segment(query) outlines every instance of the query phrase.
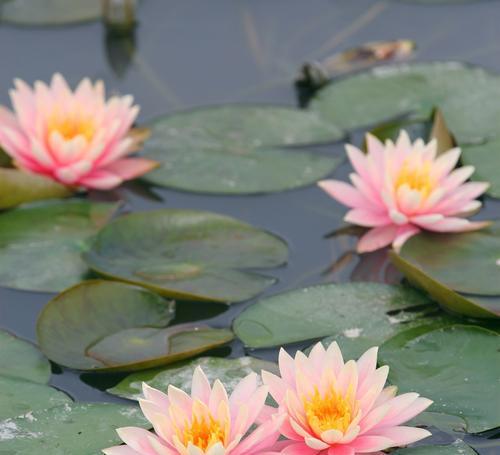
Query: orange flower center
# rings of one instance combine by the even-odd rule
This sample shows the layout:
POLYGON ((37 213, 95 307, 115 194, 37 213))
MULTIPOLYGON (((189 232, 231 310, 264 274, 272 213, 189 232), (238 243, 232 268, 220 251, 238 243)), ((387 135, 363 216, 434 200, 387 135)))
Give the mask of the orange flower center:
POLYGON ((91 118, 81 115, 75 115, 77 114, 62 116, 55 112, 49 119, 47 126, 48 136, 54 131, 58 131, 65 140, 70 140, 79 135, 84 136, 89 141, 92 139, 95 133, 95 123, 91 118))
POLYGON ((425 197, 428 196, 435 186, 434 178, 432 178, 431 171, 432 165, 430 161, 426 161, 420 165, 411 164, 406 160, 404 161, 395 182, 396 189, 403 185, 408 185, 410 189, 418 191, 425 197))
POLYGON ((325 431, 333 429, 338 430, 344 434, 352 420, 352 415, 353 411, 350 400, 339 393, 332 387, 322 396, 316 387, 314 393, 311 397, 304 399, 304 404, 307 420, 311 428, 318 436, 325 431))
POLYGON ((191 424, 186 426, 182 432, 181 439, 186 447, 191 443, 195 446, 205 451, 219 442, 224 443, 225 437, 225 433, 219 422, 211 416, 207 418, 199 418, 195 416, 192 420, 191 424))

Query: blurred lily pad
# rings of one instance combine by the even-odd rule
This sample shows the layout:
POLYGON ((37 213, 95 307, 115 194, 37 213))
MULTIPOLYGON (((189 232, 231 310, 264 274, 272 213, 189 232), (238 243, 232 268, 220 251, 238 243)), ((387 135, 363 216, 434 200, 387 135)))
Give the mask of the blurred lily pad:
POLYGON ((477 455, 477 453, 469 446, 462 441, 458 440, 451 444, 445 445, 429 445, 410 448, 399 449, 391 453, 394 455, 477 455))
POLYGON ((322 285, 293 291, 266 298, 249 307, 238 316, 234 323, 234 331, 247 347, 258 348, 269 347, 330 336, 327 342, 337 340, 347 358, 356 358, 370 347, 378 345, 385 340, 404 328, 425 324, 449 324, 454 320, 439 311, 438 307, 422 294, 408 287, 362 282, 322 285))
POLYGON ((189 300, 207 300, 230 302, 246 300, 256 295, 274 283, 274 279, 260 275, 249 269, 265 269, 283 265, 287 261, 288 250, 285 241, 269 233, 232 218, 209 212, 172 209, 164 209, 155 211, 135 213, 118 218, 100 231, 89 249, 83 256, 90 268, 107 277, 143 286, 170 297, 189 300))
POLYGON ((48 383, 51 373, 50 364, 48 361, 34 345, 18 338, 5 331, 0 330, 0 375, 7 378, 14 379, 20 379, 34 382, 42 384, 48 383))
POLYGON ((500 316, 500 296, 487 296, 468 294, 461 294, 448 287, 427 274, 409 259, 407 259, 391 250, 390 256, 393 263, 405 276, 412 284, 428 293, 430 297, 449 312, 476 318, 496 318, 500 316))
POLYGON ((479 67, 475 67, 456 62, 437 62, 435 63, 419 63, 381 66, 332 83, 320 91, 310 105, 311 109, 342 128, 351 129, 373 125, 407 114, 413 118, 426 119, 436 105, 441 109, 450 129, 455 135, 459 143, 468 143, 497 135, 500 131, 500 104, 495 101, 500 95, 500 77, 479 67))
POLYGON ((189 393, 191 389, 191 384, 194 371, 197 366, 201 367, 211 383, 217 379, 222 380, 229 394, 234 389, 238 382, 249 374, 254 372, 260 375, 261 369, 277 373, 277 364, 250 357, 231 359, 212 357, 204 357, 164 368, 160 368, 138 372, 127 377, 114 387, 106 391, 112 394, 132 400, 137 400, 143 397, 142 388, 142 383, 145 382, 152 387, 165 391, 170 384, 189 393))
POLYGON ((500 199, 500 174, 497 169, 500 169, 500 139, 493 139, 493 140, 474 145, 466 145, 462 146, 462 160, 463 164, 472 165, 475 167, 475 172, 472 177, 473 180, 480 181, 488 181, 491 185, 487 191, 490 196, 500 199))
POLYGON ((456 325, 427 331, 421 328, 414 328, 400 333, 382 345, 380 352, 380 362, 390 366, 389 382, 397 386, 401 393, 418 391, 435 402, 428 410, 461 417, 467 422, 467 432, 476 433, 500 426, 500 408, 497 401, 500 372, 500 334, 478 327, 456 325))
POLYGON ((145 289, 115 282, 95 280, 82 283, 67 290, 50 301, 40 314, 37 325, 37 334, 39 345, 48 358, 57 363, 72 368, 84 370, 103 370, 126 371, 138 370, 167 364, 193 356, 230 341, 233 336, 229 330, 215 329, 202 325, 167 326, 174 316, 173 302, 167 302, 158 295, 145 289))
POLYGON ((15 169, 0 168, 0 209, 11 208, 24 203, 45 199, 62 198, 71 195, 72 191, 68 188, 48 178, 28 173, 15 169))
POLYGON ((341 161, 337 158, 323 155, 303 149, 307 144, 329 142, 342 138, 343 132, 331 122, 322 120, 314 113, 285 107, 242 105, 229 105, 192 110, 158 118, 151 123, 152 137, 145 143, 144 154, 161 163, 161 167, 145 176, 146 180, 158 185, 194 192, 228 194, 245 194, 281 191, 311 184, 330 174, 341 161), (293 149, 289 146, 302 146, 293 149))
POLYGON ((39 453, 44 453, 52 455, 82 455, 97 454, 104 448, 115 445, 121 442, 115 430, 120 427, 131 426, 146 428, 150 426, 136 406, 126 406, 107 403, 67 403, 62 406, 32 412, 24 416, 0 421, 0 442, 2 454, 11 455, 31 455, 39 453))
POLYGON ((2 21, 19 25, 36 26, 62 25, 66 24, 96 20, 101 17, 102 6, 101 5, 101 0, 3 0, 0 4, 0 18, 2 21))
POLYGON ((104 203, 91 203, 84 200, 75 199, 64 201, 46 201, 23 206, 0 215, 0 285, 12 288, 35 291, 56 292, 81 281, 87 277, 89 270, 80 257, 87 244, 90 237, 111 218, 118 206, 114 204, 104 203))

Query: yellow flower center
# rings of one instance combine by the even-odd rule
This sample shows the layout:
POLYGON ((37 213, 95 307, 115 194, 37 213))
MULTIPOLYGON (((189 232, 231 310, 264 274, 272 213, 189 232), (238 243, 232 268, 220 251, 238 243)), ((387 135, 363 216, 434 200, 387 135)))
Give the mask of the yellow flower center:
POLYGON ((343 396, 332 387, 322 396, 316 387, 313 395, 304 399, 304 404, 307 420, 311 428, 318 436, 325 431, 333 429, 338 430, 344 434, 352 420, 352 416, 353 410, 351 406, 351 402, 348 398, 343 396))
POLYGON ((47 126, 48 136, 54 131, 58 131, 65 140, 70 140, 79 135, 83 136, 89 141, 92 139, 95 133, 95 124, 93 120, 86 116, 76 114, 63 116, 55 112, 49 119, 47 126))
POLYGON ((225 443, 225 432, 220 423, 211 416, 207 418, 203 417, 199 418, 195 416, 192 420, 191 424, 186 426, 180 435, 184 445, 187 447, 190 443, 204 451, 208 449, 219 442, 225 443))
POLYGON ((406 160, 405 160, 397 176, 395 183, 396 189, 403 185, 408 185, 410 189, 415 190, 420 192, 424 198, 429 195, 436 185, 431 175, 431 171, 432 165, 430 161, 426 161, 420 165, 411 164, 406 160))

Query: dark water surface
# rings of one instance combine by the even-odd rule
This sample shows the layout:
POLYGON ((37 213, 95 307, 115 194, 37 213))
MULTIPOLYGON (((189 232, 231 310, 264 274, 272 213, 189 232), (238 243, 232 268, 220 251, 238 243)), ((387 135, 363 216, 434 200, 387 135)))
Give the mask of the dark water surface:
MULTIPOLYGON (((146 121, 157 115, 201 105, 240 102, 258 102, 297 105, 297 98, 292 82, 301 64, 368 41, 405 38, 415 40, 418 46, 417 60, 459 60, 482 65, 500 72, 500 1, 484 1, 444 5, 428 5, 390 1, 356 0, 143 0, 138 12, 139 26, 136 32, 135 51, 130 41, 109 42, 100 23, 53 28, 20 28, 0 24, 0 103, 9 104, 8 91, 15 76, 32 83, 36 79, 48 81, 55 71, 60 71, 74 85, 84 76, 103 79, 109 92, 132 93, 142 109, 139 122, 146 121)), ((344 209, 315 187, 261 196, 206 196, 154 188, 147 194, 144 187, 134 184, 118 191, 126 201, 125 210, 146 210, 164 207, 203 209, 230 215, 279 234, 290 243, 290 260, 288 265, 270 272, 280 281, 266 292, 271 294, 312 284, 353 280, 397 281, 400 277, 394 269, 384 267, 385 252, 369 255, 362 261, 351 252, 355 240, 346 236, 329 239, 324 236, 340 225, 344 209)), ((34 342, 36 316, 52 295, 0 289, 0 327, 34 342)), ((80 401, 122 401, 99 390, 115 384, 120 376, 83 375, 55 367, 52 383, 80 401)), ((250 301, 229 307, 188 306, 180 317, 211 318, 212 325, 226 327, 250 301)), ((465 438, 482 455, 498 455, 500 448, 488 447, 494 441, 470 436, 465 438)), ((480 217, 500 218, 500 202, 488 200, 480 217)), ((341 144, 316 148, 318 153, 342 154, 341 144)), ((277 350, 261 350, 252 354, 274 360, 277 350)), ((452 442, 453 436, 437 433, 435 442, 452 442)), ((243 355, 241 343, 233 342, 232 356, 243 355)), ((348 167, 345 163, 334 175, 344 177, 348 167)))

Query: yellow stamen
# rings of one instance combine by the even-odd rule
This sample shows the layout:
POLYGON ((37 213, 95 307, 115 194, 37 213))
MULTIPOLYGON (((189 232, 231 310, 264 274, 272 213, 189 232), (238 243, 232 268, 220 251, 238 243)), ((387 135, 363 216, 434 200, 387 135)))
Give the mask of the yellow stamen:
POLYGON ((187 447, 190 443, 204 451, 208 449, 219 442, 224 443, 225 438, 225 434, 224 430, 218 421, 216 420, 211 416, 198 418, 199 417, 194 416, 190 424, 187 424, 182 433, 180 438, 185 446, 187 447))
POLYGON ((344 433, 347 429, 352 420, 353 411, 349 397, 344 397, 332 387, 322 396, 316 387, 312 396, 304 398, 304 406, 308 423, 313 431, 319 436, 325 431, 333 429, 338 430, 344 433))
POLYGON ((413 190, 419 191, 425 199, 435 187, 435 182, 431 175, 431 162, 426 161, 420 165, 411 165, 406 159, 400 170, 395 182, 396 189, 405 184, 409 186, 413 190))
POLYGON ((47 125, 48 136, 54 131, 58 131, 65 140, 70 140, 79 135, 83 136, 89 141, 92 139, 95 133, 95 123, 91 118, 82 115, 72 114, 63 116, 55 112, 49 119, 47 125))

